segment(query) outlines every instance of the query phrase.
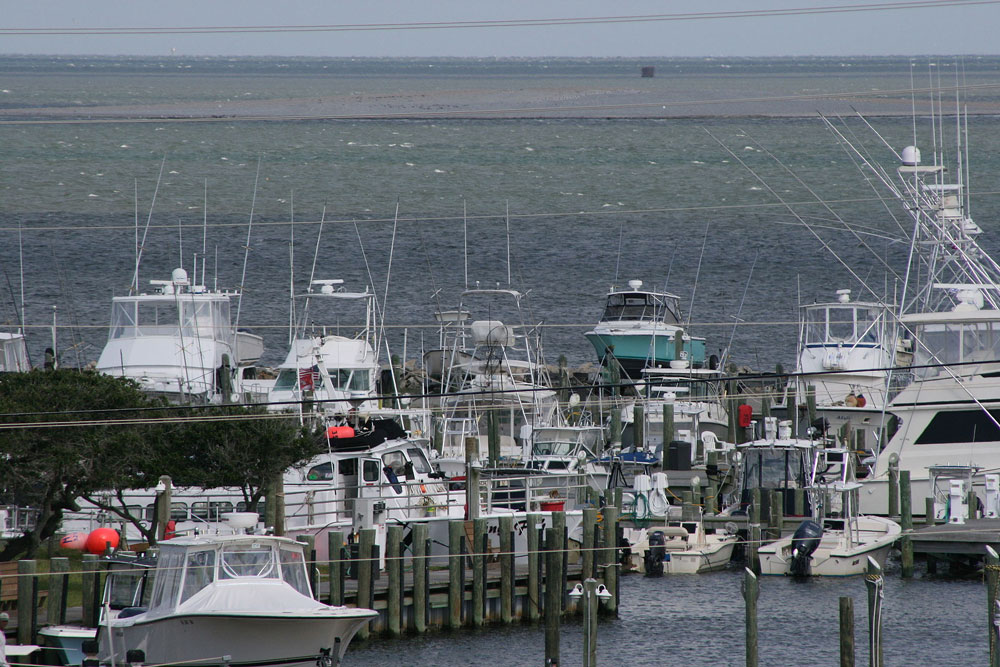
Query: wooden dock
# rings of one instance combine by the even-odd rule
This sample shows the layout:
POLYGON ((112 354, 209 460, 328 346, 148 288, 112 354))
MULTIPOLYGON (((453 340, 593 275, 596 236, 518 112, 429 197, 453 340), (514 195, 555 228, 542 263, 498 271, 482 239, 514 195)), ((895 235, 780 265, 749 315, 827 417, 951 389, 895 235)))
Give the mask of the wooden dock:
POLYGON ((936 554, 951 554, 984 556, 986 545, 1000 551, 1000 519, 971 519, 962 524, 949 523, 917 528, 909 534, 915 553, 936 554))

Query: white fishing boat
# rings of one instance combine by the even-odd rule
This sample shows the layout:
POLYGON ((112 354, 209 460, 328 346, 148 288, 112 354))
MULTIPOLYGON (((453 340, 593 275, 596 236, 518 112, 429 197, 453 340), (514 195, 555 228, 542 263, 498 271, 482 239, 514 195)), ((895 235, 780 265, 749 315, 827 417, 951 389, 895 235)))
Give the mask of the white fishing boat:
POLYGON ((309 401, 327 414, 346 414, 352 410, 368 412, 376 408, 376 379, 379 371, 375 319, 375 294, 367 290, 360 292, 349 292, 343 289, 343 280, 313 280, 309 290, 304 296, 304 305, 299 316, 302 322, 297 328, 286 358, 278 368, 278 377, 268 393, 268 409, 274 411, 302 411, 304 401, 309 401), (305 323, 310 319, 309 307, 314 301, 340 303, 362 303, 364 311, 364 325, 356 334, 342 335, 339 326, 332 332, 325 325, 312 331, 305 323), (318 292, 312 289, 319 285, 318 292))
POLYGON ((627 288, 620 289, 612 287, 606 298, 604 311, 598 324, 584 335, 594 348, 602 365, 612 356, 630 377, 640 379, 643 368, 670 367, 674 364, 699 368, 707 365, 711 368, 718 364, 718 359, 706 358, 705 339, 687 335, 682 328, 678 295, 644 289, 642 280, 629 280, 627 288))
POLYGON ((631 569, 653 576, 661 574, 700 574, 724 569, 730 562, 734 548, 738 541, 737 535, 724 530, 706 527, 701 520, 688 521, 673 521, 659 525, 653 525, 642 528, 625 528, 625 538, 629 541, 632 558, 631 569))
POLYGON ((855 481, 853 458, 849 450, 842 448, 821 448, 814 452, 812 469, 806 491, 810 497, 814 518, 802 522, 794 534, 761 546, 758 550, 761 574, 768 575, 819 576, 851 576, 865 573, 869 556, 883 567, 889 550, 901 533, 901 526, 887 518, 862 515, 858 512, 860 484, 855 481))
POLYGON ((144 664, 231 665, 249 667, 269 665, 312 667, 338 665, 355 633, 378 614, 374 610, 328 606, 313 599, 302 544, 286 538, 258 535, 234 534, 179 538, 161 543, 148 607, 132 607, 104 621, 98 632, 100 661, 125 664, 141 650, 144 664))
POLYGON ((192 284, 185 269, 174 269, 170 280, 151 280, 155 291, 113 298, 109 338, 95 366, 100 373, 136 380, 143 390, 176 402, 219 403, 243 398, 244 382, 249 389, 253 366, 263 353, 262 337, 235 330, 230 319, 230 298, 235 293, 210 290, 202 285, 192 284))

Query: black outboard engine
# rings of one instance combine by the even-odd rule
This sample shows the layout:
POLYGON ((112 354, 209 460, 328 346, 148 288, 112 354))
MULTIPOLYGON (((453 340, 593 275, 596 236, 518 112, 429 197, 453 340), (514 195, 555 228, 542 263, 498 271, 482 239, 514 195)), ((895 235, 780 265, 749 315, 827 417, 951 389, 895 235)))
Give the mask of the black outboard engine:
POLYGON ((792 559, 790 567, 790 575, 798 577, 804 577, 810 575, 811 556, 819 546, 824 529, 817 523, 811 520, 804 520, 793 534, 792 543, 792 559))
POLYGON ((651 577, 663 576, 664 571, 663 563, 666 558, 665 537, 663 531, 654 531, 648 535, 648 548, 644 560, 645 575, 651 577))

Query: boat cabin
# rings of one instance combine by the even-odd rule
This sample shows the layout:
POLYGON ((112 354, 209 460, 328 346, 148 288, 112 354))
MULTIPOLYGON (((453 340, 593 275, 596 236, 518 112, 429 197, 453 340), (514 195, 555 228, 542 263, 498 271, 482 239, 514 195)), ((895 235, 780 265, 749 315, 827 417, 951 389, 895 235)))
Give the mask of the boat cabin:
POLYGON ((612 291, 607 297, 604 313, 601 318, 601 322, 638 321, 644 321, 660 323, 677 326, 681 324, 679 304, 679 297, 672 294, 641 291, 642 281, 633 280, 629 282, 630 291, 612 291))

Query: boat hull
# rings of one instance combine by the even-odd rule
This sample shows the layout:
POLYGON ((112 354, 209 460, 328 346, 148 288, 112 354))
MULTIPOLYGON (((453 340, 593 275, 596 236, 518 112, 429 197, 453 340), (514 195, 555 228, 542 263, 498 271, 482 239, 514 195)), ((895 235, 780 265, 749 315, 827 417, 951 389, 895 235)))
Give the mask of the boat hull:
MULTIPOLYGON (((607 356, 609 347, 613 347, 613 354, 627 374, 634 378, 639 378, 643 368, 669 365, 675 358, 675 351, 672 332, 663 332, 657 335, 646 332, 630 332, 625 330, 617 331, 611 330, 605 331, 595 330, 584 334, 594 348, 599 360, 603 360, 607 356)), ((701 367, 705 361, 705 339, 693 338, 686 341, 684 347, 690 361, 696 367, 701 367)))
POLYGON ((146 664, 225 665, 232 667, 314 667, 328 655, 332 664, 339 664, 350 641, 360 628, 377 615, 372 610, 338 609, 335 614, 275 614, 256 616, 237 614, 180 614, 127 624, 131 619, 113 624, 111 643, 107 641, 107 627, 102 627, 99 633, 103 659, 113 652, 117 664, 123 664, 127 650, 138 649, 145 652, 146 664))
MULTIPOLYGON (((812 555, 809 574, 813 576, 850 576, 866 574, 869 556, 883 568, 889 551, 901 532, 899 524, 880 517, 860 517, 861 529, 852 532, 857 541, 852 544, 847 543, 842 533, 825 533, 819 547, 812 555)), ((792 562, 792 537, 790 536, 761 547, 758 551, 762 575, 789 575, 792 562)))

